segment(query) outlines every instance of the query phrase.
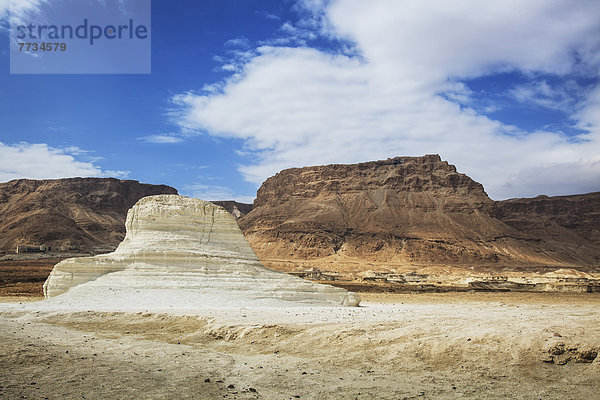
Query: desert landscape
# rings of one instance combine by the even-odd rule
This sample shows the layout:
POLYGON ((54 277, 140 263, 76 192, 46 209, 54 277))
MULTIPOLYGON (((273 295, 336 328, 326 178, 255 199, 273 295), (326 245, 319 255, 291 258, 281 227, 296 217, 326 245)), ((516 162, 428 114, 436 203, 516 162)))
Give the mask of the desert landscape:
POLYGON ((35 311, 35 303, 2 304, 0 319, 0 395, 5 398, 75 399, 132 398, 163 399, 171 398, 292 399, 354 398, 363 399, 453 399, 457 398, 574 399, 595 398, 600 384, 600 317, 598 312, 600 299, 597 295, 498 293, 455 293, 451 294, 395 294, 364 295, 360 308, 331 307, 275 308, 244 308, 225 310, 205 310, 180 314, 147 311, 123 312, 71 311, 67 309, 35 311))
POLYGON ((147 0, 0 0, 0 280, 0 400, 153 399, 373 400, 458 399, 582 400, 600 399, 600 0, 284 0, 153 1, 147 0))
MULTIPOLYGON (((506 208, 487 199, 481 187, 463 175, 421 194, 422 188, 390 189, 386 182, 379 206, 350 206, 338 199, 371 195, 371 186, 363 184, 361 190, 345 185, 337 189, 336 207, 328 203, 328 185, 319 184, 321 200, 303 204, 312 196, 294 194, 294 185, 286 184, 295 205, 282 212, 280 206, 265 207, 263 188, 252 210, 235 202, 217 202, 227 208, 173 194, 142 196, 122 219, 125 235, 114 252, 68 258, 68 253, 6 254, 0 264, 3 280, 0 301, 0 396, 7 398, 89 399, 128 398, 334 399, 339 398, 375 399, 534 398, 571 399, 593 398, 600 387, 600 293, 594 288, 597 228, 586 219, 597 218, 597 204, 587 196, 564 199, 510 200, 506 208), (412 237, 412 252, 394 250, 397 240, 386 241, 392 231, 412 237), (556 233, 527 222, 532 209, 549 221, 556 233), (556 220, 562 215, 570 216, 571 235, 559 241, 562 227, 556 220), (421 198, 411 206, 392 200, 400 195, 421 198), (435 251, 427 252, 423 244, 446 235, 435 251), (506 233, 501 245, 488 246, 490 236, 497 242, 498 230, 506 233), (365 249, 366 236, 386 243, 365 249), (586 241, 575 236, 577 228, 585 232, 586 241), (260 262, 292 274, 265 269, 260 262), (560 205, 546 211, 547 200, 560 205), (436 285, 423 284, 433 274, 436 285), (416 274, 415 282, 398 279, 416 274), (451 257, 458 265, 441 263, 451 257), (454 221, 451 230, 441 221, 454 221), (266 253, 269 242, 277 250, 266 253), (472 201, 471 190, 480 193, 472 201), (276 263, 270 256, 282 255, 276 263), (246 228, 254 220, 257 228, 246 228)), ((387 178, 403 177, 413 158, 404 163, 382 163, 387 178)), ((438 159, 419 158, 417 163, 429 160, 434 165, 410 167, 438 171, 438 159)), ((275 194, 278 204, 286 204, 287 197, 275 194)), ((419 173, 433 181, 436 174, 419 173)), ((441 170, 455 174, 445 163, 441 170)))
MULTIPOLYGON (((497 201, 490 199, 481 185, 435 154, 421 157, 401 157, 357 164, 338 164, 284 170, 262 183, 253 205, 227 201, 215 201, 233 215, 262 264, 271 269, 343 287, 369 291, 430 292, 485 290, 516 291, 600 292, 600 236, 600 193, 550 197, 545 196, 497 201)), ((17 180, 0 185, 0 223, 0 249, 6 253, 0 263, 40 257, 66 258, 73 255, 98 254, 114 250, 123 238, 126 211, 141 197, 178 191, 171 187, 110 179, 78 178, 46 181, 17 180), (12 254, 19 245, 45 246, 54 249, 44 254, 12 254)))

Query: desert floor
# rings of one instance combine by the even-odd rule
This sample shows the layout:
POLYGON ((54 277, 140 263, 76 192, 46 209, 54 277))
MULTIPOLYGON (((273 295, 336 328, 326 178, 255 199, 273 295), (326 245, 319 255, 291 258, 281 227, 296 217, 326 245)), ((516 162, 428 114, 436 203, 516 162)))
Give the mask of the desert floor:
POLYGON ((31 298, 7 297, 0 299, 0 351, 0 398, 53 399, 176 399, 180 398, 209 399, 412 399, 497 398, 508 399, 598 399, 600 385, 600 295, 580 295, 505 293, 447 293, 443 294, 364 294, 362 306, 357 308, 322 308, 314 307, 279 309, 200 310, 195 316, 154 313, 88 312, 61 310, 36 311, 31 298))
POLYGON ((0 297, 19 296, 19 297, 28 296, 43 296, 42 286, 55 265, 65 258, 62 258, 51 258, 8 260, 0 260, 0 297))

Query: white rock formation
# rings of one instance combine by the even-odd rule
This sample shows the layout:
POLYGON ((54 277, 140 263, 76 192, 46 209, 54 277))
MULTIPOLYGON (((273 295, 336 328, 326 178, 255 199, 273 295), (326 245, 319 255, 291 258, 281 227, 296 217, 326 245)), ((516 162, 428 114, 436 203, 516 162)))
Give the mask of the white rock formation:
POLYGON ((223 208, 202 200, 173 195, 157 195, 143 198, 129 210, 126 222, 127 236, 113 253, 89 257, 67 259, 56 265, 44 285, 44 295, 54 301, 78 301, 91 307, 106 309, 121 309, 126 305, 149 309, 186 309, 216 307, 303 305, 359 305, 360 299, 358 295, 336 287, 318 284, 264 268, 239 229, 233 217, 223 208))

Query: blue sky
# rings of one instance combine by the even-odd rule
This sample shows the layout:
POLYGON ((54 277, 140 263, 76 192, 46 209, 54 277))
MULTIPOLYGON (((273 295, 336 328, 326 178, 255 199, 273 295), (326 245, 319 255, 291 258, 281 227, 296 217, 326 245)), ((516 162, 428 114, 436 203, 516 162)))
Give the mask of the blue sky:
MULTIPOLYGON (((112 176, 174 186, 183 194, 212 200, 223 199, 253 200, 260 182, 284 168, 331 163, 346 163, 436 153, 479 182, 494 199, 524 196, 570 194, 600 190, 600 1, 458 1, 342 0, 336 1, 152 0, 152 74, 102 75, 9 75, 7 0, 0 0, 0 17, 5 21, 0 33, 5 44, 0 53, 0 182, 22 177, 42 179, 75 176, 112 176)), ((35 12, 54 0, 17 0, 18 5, 35 12)))

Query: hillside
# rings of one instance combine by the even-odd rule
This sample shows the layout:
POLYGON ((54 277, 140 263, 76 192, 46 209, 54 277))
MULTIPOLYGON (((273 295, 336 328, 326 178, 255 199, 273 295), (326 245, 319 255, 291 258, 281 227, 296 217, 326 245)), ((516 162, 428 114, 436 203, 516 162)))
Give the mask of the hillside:
POLYGON ((496 203, 496 216, 505 223, 519 230, 527 232, 537 236, 551 236, 562 241, 564 237, 576 234, 580 239, 600 245, 600 192, 586 194, 550 197, 542 195, 534 198, 522 198, 505 200, 496 203))
POLYGON ((131 180, 120 180, 112 178, 71 178, 52 180, 38 180, 20 179, 0 184, 0 251, 14 251, 17 245, 47 245, 71 251, 93 253, 110 251, 116 247, 124 237, 125 231, 124 224, 127 210, 141 198, 149 195, 162 194, 176 194, 177 190, 169 186, 144 184, 131 180))
POLYGON ((436 155, 421 157, 400 157, 386 160, 347 165, 332 165, 287 169, 266 180, 258 191, 253 210, 238 221, 243 231, 260 258, 266 265, 279 270, 298 271, 313 267, 354 276, 368 270, 397 272, 404 271, 439 273, 450 267, 464 271, 476 270, 496 273, 525 270, 542 272, 564 268, 592 271, 600 264, 600 246, 597 240, 599 230, 597 222, 599 208, 597 195, 574 196, 579 200, 551 200, 542 207, 526 199, 495 202, 488 197, 482 186, 436 155), (544 221, 550 221, 556 229, 552 231, 545 229, 544 221), (571 211, 577 205, 579 211, 571 211))

